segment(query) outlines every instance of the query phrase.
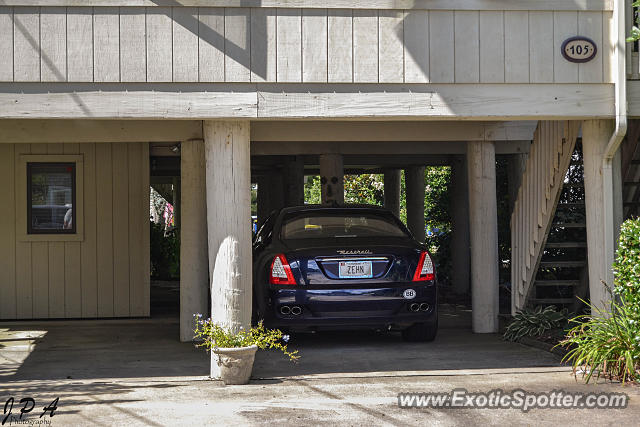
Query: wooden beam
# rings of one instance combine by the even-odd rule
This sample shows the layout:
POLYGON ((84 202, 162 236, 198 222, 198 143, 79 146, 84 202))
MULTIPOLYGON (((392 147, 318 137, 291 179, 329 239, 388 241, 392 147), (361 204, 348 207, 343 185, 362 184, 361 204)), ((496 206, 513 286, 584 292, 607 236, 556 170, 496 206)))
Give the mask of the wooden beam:
MULTIPOLYGON (((419 155, 466 154, 466 142, 456 141, 437 141, 413 142, 388 140, 384 142, 379 141, 371 142, 323 142, 324 133, 314 133, 313 137, 322 141, 294 142, 251 142, 251 155, 296 155, 300 154, 311 155, 317 155, 329 153, 348 155, 361 155, 365 153, 369 155, 419 155)), ((502 141, 496 144, 496 154, 515 154, 528 153, 531 141, 502 141)))
POLYGON ((418 9, 445 10, 568 10, 573 11, 580 10, 613 11, 613 0, 455 0, 375 0, 361 1, 339 0, 328 0, 321 2, 314 0, 4 0, 2 5, 13 6, 91 6, 95 7, 108 6, 138 6, 151 7, 174 6, 210 7, 297 8, 362 9, 407 9, 414 10, 418 9))
POLYGON ((170 142, 182 141, 202 138, 202 122, 185 120, 137 121, 83 120, 42 120, 12 119, 2 121, 0 128, 0 143, 35 143, 58 142, 72 143, 95 142, 170 142))
POLYGON ((545 118, 574 118, 586 116, 595 118, 613 117, 614 93, 611 84, 452 84, 373 84, 317 85, 293 84, 289 85, 266 84, 258 86, 258 118, 341 118, 364 119, 378 118, 383 119, 444 119, 465 118, 483 120, 529 120, 545 118))
MULTIPOLYGON (((375 121, 334 121, 329 127, 324 121, 259 121, 252 124, 251 135, 252 142, 276 142, 280 144, 284 142, 323 141, 364 141, 368 142, 377 141, 465 141, 480 140, 503 141, 531 141, 538 121, 503 121, 493 122, 471 121, 463 122, 441 121, 407 121, 397 122, 375 121)), ((461 153, 465 152, 466 148, 461 146, 461 153)))
POLYGON ((0 118, 61 119, 235 119, 242 118, 281 119, 420 120, 466 119, 473 120, 491 120, 588 119, 614 117, 614 92, 611 84, 400 84, 320 84, 168 83, 164 84, 122 83, 85 84, 67 83, 1 83, 0 88, 0 118))

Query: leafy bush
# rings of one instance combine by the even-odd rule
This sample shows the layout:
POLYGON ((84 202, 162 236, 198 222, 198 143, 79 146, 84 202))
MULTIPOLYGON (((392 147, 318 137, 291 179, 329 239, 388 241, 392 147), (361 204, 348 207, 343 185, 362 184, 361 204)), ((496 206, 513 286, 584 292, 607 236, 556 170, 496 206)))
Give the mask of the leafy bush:
POLYGON ((157 279, 169 280, 178 278, 180 269, 180 249, 179 232, 175 228, 171 231, 166 233, 163 225, 150 221, 150 254, 151 276, 157 279))
POLYGON ((566 338, 558 344, 570 349, 563 360, 572 363, 574 375, 581 371, 584 379, 588 383, 594 373, 607 379, 624 381, 640 379, 640 331, 635 309, 623 301, 620 305, 612 301, 610 310, 603 313, 589 303, 593 315, 581 315, 569 321, 576 324, 568 333, 566 338))
POLYGON ((614 273, 614 292, 624 303, 632 316, 640 319, 640 219, 636 218, 625 221, 621 226, 618 249, 617 248, 616 260, 613 265, 614 273))
POLYGON ((266 329, 262 322, 248 330, 241 330, 237 333, 228 328, 225 328, 215 323, 210 318, 202 319, 202 314, 193 314, 196 319, 195 338, 203 341, 195 346, 203 347, 208 351, 214 351, 218 348, 231 348, 246 347, 255 345, 260 349, 274 348, 281 351, 293 361, 298 359, 297 351, 290 352, 286 346, 290 336, 284 335, 279 329, 266 329))
POLYGON ((512 321, 506 329, 503 338, 510 341, 516 341, 523 337, 528 336, 533 337, 540 336, 549 330, 562 328, 567 323, 567 310, 565 309, 558 311, 552 306, 544 307, 540 306, 535 309, 527 309, 517 312, 512 321))

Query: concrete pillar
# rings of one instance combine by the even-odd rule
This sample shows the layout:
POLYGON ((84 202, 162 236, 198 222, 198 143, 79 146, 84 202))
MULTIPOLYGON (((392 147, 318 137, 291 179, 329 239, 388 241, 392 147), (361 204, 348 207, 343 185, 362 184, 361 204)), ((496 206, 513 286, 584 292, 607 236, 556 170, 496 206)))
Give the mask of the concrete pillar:
POLYGON ((343 158, 341 154, 324 154, 319 156, 321 184, 321 204, 331 204, 335 203, 340 204, 344 204, 344 175, 343 158))
POLYGON ((467 153, 469 192, 471 275, 472 307, 472 328, 475 333, 494 333, 498 331, 499 289, 497 214, 495 148, 494 142, 482 141, 467 142, 467 153))
POLYGON ((469 213, 469 203, 467 169, 466 156, 460 156, 453 161, 451 167, 451 190, 450 197, 451 203, 450 208, 452 224, 451 245, 451 259, 452 263, 451 278, 453 291, 457 294, 467 294, 470 290, 470 256, 469 213))
POLYGON ((181 183, 185 184, 181 195, 181 209, 183 218, 180 232, 180 340, 184 342, 193 340, 194 319, 192 314, 201 313, 205 318, 208 314, 208 280, 209 274, 207 244, 207 217, 205 183, 205 165, 204 144, 203 140, 186 141, 181 144, 181 183))
POLYGON ((400 203, 401 181, 401 169, 389 169, 384 171, 384 207, 394 213, 398 218, 400 215, 400 203))
POLYGON ((299 206, 304 204, 304 162, 302 156, 293 156, 285 162, 284 173, 283 180, 284 178, 284 202, 285 206, 299 206))
POLYGON ((411 167, 405 169, 406 209, 407 209, 407 226, 417 240, 421 242, 425 242, 425 221, 424 212, 425 208, 424 204, 425 192, 425 166, 411 167))
MULTIPOLYGON (((213 321, 235 331, 250 328, 252 305, 252 260, 250 210, 250 127, 248 121, 204 121, 203 131, 205 140, 206 184, 209 267, 211 282, 211 312, 213 321)), ((211 360, 211 378, 219 378, 219 371, 215 358, 211 360)))
POLYGON ((614 128, 614 122, 610 120, 588 120, 583 122, 582 131, 587 239, 589 286, 591 304, 600 309, 608 309, 611 296, 602 283, 603 280, 608 286, 613 286, 613 276, 611 266, 613 262, 616 245, 615 238, 619 232, 619 227, 622 220, 621 173, 621 167, 619 155, 613 162, 613 177, 607 182, 603 168, 603 156, 614 128), (610 206, 606 206, 605 192, 612 194, 610 206), (605 241, 607 235, 611 241, 605 241), (605 209, 609 209, 608 215, 605 209))
POLYGON ((512 154, 508 161, 508 181, 509 201, 510 213, 512 213, 516 202, 518 193, 526 166, 527 154, 512 154))

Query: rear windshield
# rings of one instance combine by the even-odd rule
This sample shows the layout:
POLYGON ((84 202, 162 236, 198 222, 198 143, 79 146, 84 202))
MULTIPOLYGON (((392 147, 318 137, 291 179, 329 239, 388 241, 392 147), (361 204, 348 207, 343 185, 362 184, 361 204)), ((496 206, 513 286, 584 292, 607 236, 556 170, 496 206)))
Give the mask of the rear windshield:
POLYGON ((311 213, 285 217, 282 224, 281 240, 302 239, 339 238, 368 237, 406 237, 405 232, 390 218, 374 214, 328 214, 311 213))

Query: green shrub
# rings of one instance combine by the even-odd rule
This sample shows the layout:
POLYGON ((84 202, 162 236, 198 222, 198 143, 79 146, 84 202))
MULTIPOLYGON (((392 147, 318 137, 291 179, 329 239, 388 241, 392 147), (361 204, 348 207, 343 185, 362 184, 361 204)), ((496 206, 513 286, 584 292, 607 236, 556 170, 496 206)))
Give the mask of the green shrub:
POLYGON ((614 293, 620 298, 635 317, 640 319, 640 219, 636 218, 625 221, 621 227, 618 247, 615 261, 613 266, 614 272, 614 293))
POLYGON ((533 337, 540 336, 550 330, 562 328, 567 323, 567 309, 557 311, 555 307, 551 306, 544 307, 539 306, 535 309, 527 309, 517 312, 512 321, 506 329, 503 338, 510 341, 516 341, 523 337, 528 336, 533 337))
POLYGON ((569 321, 575 325, 568 333, 566 338, 558 344, 570 350, 562 360, 572 363, 574 376, 580 371, 587 384, 595 372, 600 377, 612 380, 628 381, 640 379, 640 331, 638 321, 633 308, 623 302, 619 304, 612 301, 610 310, 603 312, 589 304, 593 315, 581 315, 569 321))

